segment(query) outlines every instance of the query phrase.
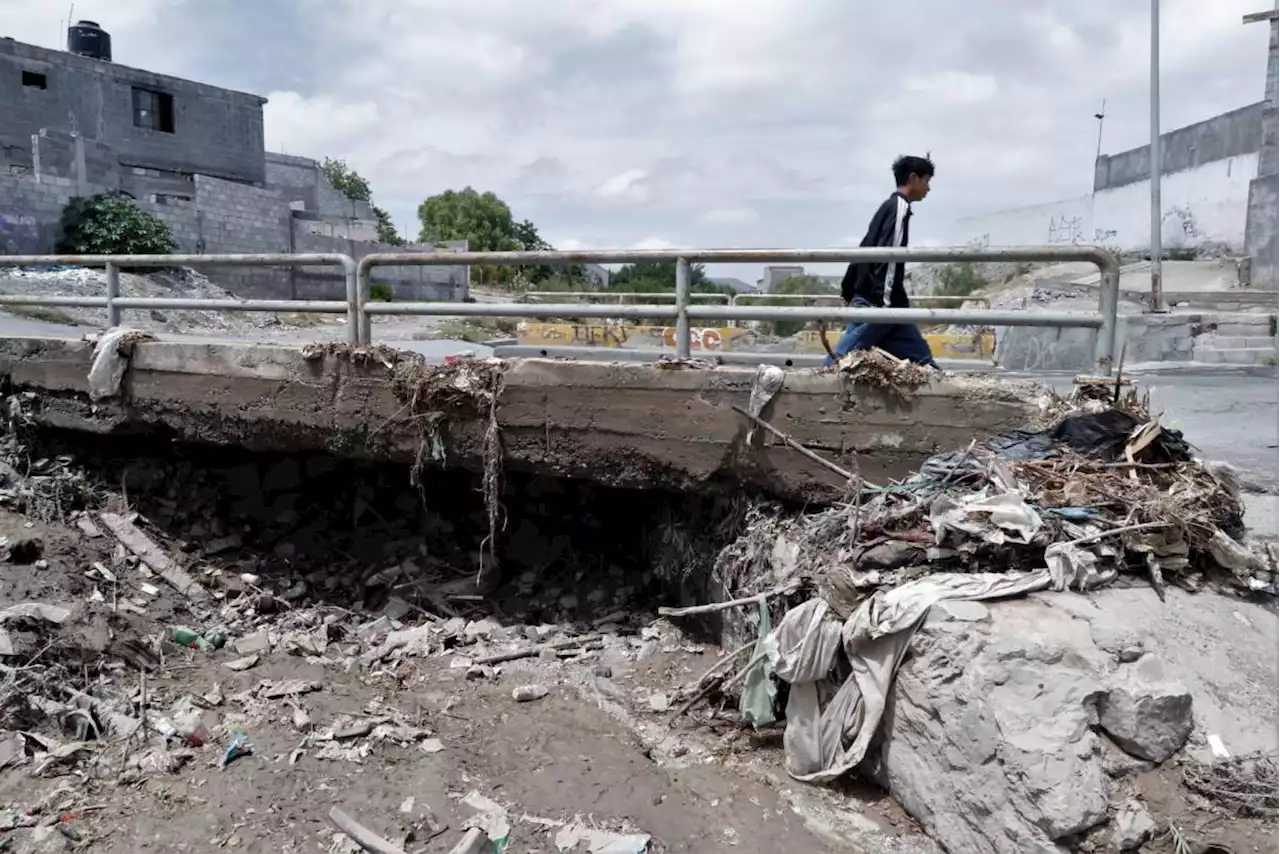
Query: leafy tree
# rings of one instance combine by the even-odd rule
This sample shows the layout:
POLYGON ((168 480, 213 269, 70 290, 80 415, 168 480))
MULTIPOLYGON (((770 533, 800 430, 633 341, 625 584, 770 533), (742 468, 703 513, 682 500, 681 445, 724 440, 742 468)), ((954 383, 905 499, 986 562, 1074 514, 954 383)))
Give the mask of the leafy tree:
POLYGON ((510 207, 492 192, 480 193, 468 185, 462 191, 449 190, 425 200, 418 208, 419 219, 421 223, 420 242, 435 243, 467 239, 470 251, 514 251, 522 248, 510 207))
POLYGON ((59 254, 169 254, 177 250, 177 244, 167 226, 162 220, 138 207, 130 198, 118 193, 106 193, 87 198, 72 198, 65 207, 61 217, 62 239, 57 248, 59 254))
POLYGON ((342 192, 350 199, 354 201, 371 201, 371 188, 368 181, 347 165, 345 160, 330 158, 326 157, 322 163, 320 169, 332 186, 342 192))
MULTIPOLYGON (((418 208, 421 225, 419 240, 425 243, 466 240, 471 251, 549 251, 555 249, 540 234, 535 224, 528 219, 515 221, 509 206, 492 192, 481 193, 469 186, 460 191, 450 190, 427 199, 418 208)), ((586 286, 586 270, 581 265, 543 266, 517 268, 479 268, 481 279, 528 287, 576 290, 586 286)))
POLYGON ((381 243, 399 246, 408 243, 398 233, 388 212, 374 205, 373 210, 376 221, 376 232, 377 240, 381 243))
MULTIPOLYGON (((648 293, 675 292, 677 262, 645 262, 623 266, 611 276, 608 288, 615 291, 648 293)), ((697 293, 718 293, 733 294, 732 288, 713 283, 707 278, 704 266, 696 263, 690 266, 690 291, 697 293)))

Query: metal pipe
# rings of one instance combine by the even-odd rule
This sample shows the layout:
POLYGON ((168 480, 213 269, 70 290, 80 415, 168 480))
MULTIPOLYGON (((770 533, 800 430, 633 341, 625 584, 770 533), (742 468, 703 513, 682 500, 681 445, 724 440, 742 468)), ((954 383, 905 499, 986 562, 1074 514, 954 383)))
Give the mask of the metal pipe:
MULTIPOLYGON (((583 292, 528 291, 523 294, 521 300, 539 301, 543 298, 573 298, 580 297, 585 301, 589 301, 599 298, 619 298, 619 304, 625 298, 644 298, 654 300, 663 300, 676 298, 674 292, 617 292, 605 291, 583 292)), ((689 300, 694 301, 713 302, 726 304, 731 304, 732 300, 729 294, 706 293, 689 293, 689 300)))
POLYGON ((115 301, 119 298, 119 266, 114 263, 107 263, 106 267, 107 303, 107 328, 114 328, 121 325, 121 311, 115 301))
POLYGON ((0 305, 54 306, 69 307, 108 308, 108 299, 104 297, 88 297, 0 294, 0 305))
POLYGON ((1095 366, 1099 376, 1110 376, 1115 365, 1115 357, 1118 326, 1118 310, 1120 271, 1118 259, 1102 270, 1099 293, 1099 313, 1103 320, 1103 324, 1099 329, 1095 339, 1095 366))
POLYGON ((344 261, 353 261, 348 256, 338 253, 289 254, 274 253, 252 254, 198 255, 181 254, 163 255, 0 255, 0 267, 64 265, 91 267, 104 267, 111 262, 122 268, 141 267, 155 268, 177 266, 302 266, 345 265, 344 261))
POLYGON ((357 340, 359 344, 366 346, 371 345, 372 329, 372 324, 369 312, 371 304, 371 275, 372 265, 365 265, 363 260, 358 264, 357 277, 357 287, 358 291, 357 302, 358 329, 357 340))
POLYGON ((619 264, 678 261, 681 257, 692 263, 766 263, 807 262, 812 263, 885 262, 937 262, 970 261, 986 262, 1087 261, 1102 266, 1108 257, 1105 249, 1095 246, 997 246, 980 248, 962 247, 859 247, 807 250, 772 249, 700 249, 613 250, 426 253, 373 253, 359 260, 360 267, 385 266, 438 266, 461 265, 506 266, 567 265, 582 263, 619 264))
POLYGON ((689 306, 691 267, 687 258, 677 258, 676 265, 675 298, 676 302, 676 354, 678 359, 690 359, 691 341, 689 306))
POLYGON ((135 297, 118 299, 114 303, 121 308, 134 309, 155 309, 260 312, 303 312, 333 314, 342 314, 348 312, 349 306, 345 301, 282 300, 251 299, 247 300, 225 299, 167 298, 135 297))
POLYGON ((342 264, 345 284, 345 293, 347 304, 347 340, 349 345, 356 346, 360 344, 360 303, 358 285, 358 268, 354 260, 344 255, 342 264))
MULTIPOLYGON (((647 318, 672 319, 678 315, 675 305, 623 305, 486 303, 429 302, 397 302, 391 303, 369 302, 363 306, 367 321, 369 315, 400 315, 553 318, 572 317, 595 318, 647 318)), ((720 312, 729 310, 727 306, 705 307, 720 312)))
POLYGON ((1164 310, 1162 286, 1162 221, 1161 178, 1162 154, 1160 133, 1159 40, 1160 31, 1159 16, 1159 0, 1151 0, 1150 93, 1150 135, 1151 241, 1151 311, 1160 312, 1164 310))
POLYGON ((720 307, 716 306, 691 306, 686 310, 690 318, 700 320, 785 320, 800 321, 839 320, 845 322, 930 325, 943 324, 1103 328, 1105 322, 1103 315, 1095 312, 1076 312, 1004 310, 925 309, 755 306, 720 307))

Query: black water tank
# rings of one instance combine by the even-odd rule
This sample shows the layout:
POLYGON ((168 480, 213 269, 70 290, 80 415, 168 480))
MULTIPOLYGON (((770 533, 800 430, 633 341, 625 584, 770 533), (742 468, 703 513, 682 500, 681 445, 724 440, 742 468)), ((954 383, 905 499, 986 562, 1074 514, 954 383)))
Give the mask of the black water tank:
POLYGON ((74 54, 107 61, 112 60, 110 35, 95 22, 86 20, 80 20, 68 28, 67 43, 67 50, 74 54))

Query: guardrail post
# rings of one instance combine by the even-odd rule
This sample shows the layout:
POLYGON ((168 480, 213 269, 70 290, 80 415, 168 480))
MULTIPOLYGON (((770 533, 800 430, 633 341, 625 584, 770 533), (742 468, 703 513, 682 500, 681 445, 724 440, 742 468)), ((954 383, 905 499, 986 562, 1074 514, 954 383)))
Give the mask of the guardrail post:
POLYGON ((345 282, 345 292, 347 304, 347 336, 348 344, 355 346, 360 345, 361 325, 361 303, 359 297, 359 283, 358 268, 356 262, 349 257, 344 257, 342 263, 345 282))
POLYGON ((1099 312, 1102 318, 1102 326, 1098 329, 1095 344, 1095 365, 1099 376, 1110 376, 1115 368, 1115 360, 1118 329, 1118 301, 1120 274, 1118 261, 1112 259, 1110 263, 1102 265, 1099 294, 1099 312))
POLYGON ((690 262, 685 258, 681 257, 676 260, 676 354, 678 359, 690 359, 691 339, 691 333, 688 312, 690 288, 690 262))
POLYGON ((106 271, 107 303, 107 328, 117 328, 121 322, 121 312, 114 301, 119 297, 119 268, 117 264, 108 262, 105 267, 106 271))
POLYGON ((361 262, 358 268, 357 281, 357 302, 356 311, 358 322, 357 344, 368 346, 371 342, 371 318, 365 310, 371 294, 371 267, 361 262))

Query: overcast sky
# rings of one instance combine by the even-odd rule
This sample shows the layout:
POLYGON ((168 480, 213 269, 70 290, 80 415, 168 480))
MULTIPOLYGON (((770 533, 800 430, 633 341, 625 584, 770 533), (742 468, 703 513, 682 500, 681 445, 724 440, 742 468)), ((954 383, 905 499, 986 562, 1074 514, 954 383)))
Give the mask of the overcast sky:
MULTIPOLYGON (((427 195, 467 185, 496 192, 558 247, 827 246, 858 242, 874 206, 893 189, 889 166, 896 154, 931 152, 938 168, 933 193, 912 222, 914 243, 944 242, 959 215, 1086 194, 1091 188, 1099 105, 1106 98, 1104 153, 1141 145, 1148 139, 1149 3, 1144 0, 898 0, 878 3, 820 0, 76 0, 74 16, 96 20, 112 34, 114 59, 121 63, 265 95, 267 148, 298 155, 342 157, 372 182, 375 201, 416 237, 416 207, 427 195)), ((1162 18, 1163 127, 1169 130, 1262 99, 1268 31, 1265 24, 1242 25, 1241 15, 1268 7, 1272 0, 1164 0, 1162 18)), ((66 3, 0 0, 0 35, 51 47, 62 46, 66 3)))

